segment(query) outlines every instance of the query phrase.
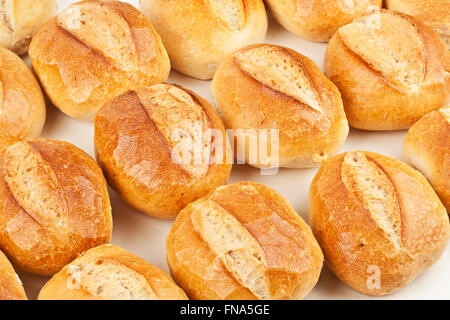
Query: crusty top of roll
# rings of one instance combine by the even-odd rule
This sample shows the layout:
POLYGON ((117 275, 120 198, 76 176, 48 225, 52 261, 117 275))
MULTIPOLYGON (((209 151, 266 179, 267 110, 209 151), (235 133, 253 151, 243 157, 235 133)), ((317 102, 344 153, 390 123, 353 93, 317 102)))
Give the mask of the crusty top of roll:
POLYGON ((354 288, 364 293, 378 295, 391 293, 410 282, 439 258, 445 248, 450 235, 450 227, 446 211, 433 189, 421 174, 404 163, 394 159, 374 153, 362 151, 352 151, 333 157, 322 166, 313 180, 310 199, 312 216, 311 223, 314 233, 324 251, 328 263, 335 274, 342 280, 354 288), (375 266, 381 270, 381 288, 367 288, 367 269, 371 266, 375 266))
POLYGON ((31 71, 20 57, 8 50, 0 47, 0 149, 4 146, 11 143, 15 140, 25 139, 39 135, 44 125, 46 113, 44 98, 38 82, 31 71))
POLYGON ((389 10, 393 10, 405 13, 415 17, 424 23, 436 30, 446 43, 450 46, 450 0, 426 0, 422 1, 410 0, 387 0, 386 5, 389 10))
POLYGON ((172 274, 178 283, 182 285, 190 296, 195 299, 299 299, 305 296, 315 284, 321 269, 323 256, 308 226, 293 210, 284 198, 270 188, 251 182, 242 182, 218 188, 207 196, 187 206, 179 215, 167 239, 168 259, 172 274))
POLYGON ((16 143, 4 149, 0 157, 0 208, 4 208, 0 212, 0 245, 15 261, 20 267, 35 273, 50 274, 58 271, 60 267, 70 261, 80 252, 94 245, 109 242, 112 226, 111 209, 106 184, 101 171, 93 159, 76 147, 69 143, 40 138, 16 143))
POLYGON ((30 47, 30 55, 32 63, 43 85, 53 102, 71 116, 89 119, 98 110, 105 101, 132 87, 165 81, 170 70, 170 66, 167 55, 160 38, 147 18, 131 5, 117 1, 88 0, 73 4, 45 24, 34 37, 30 47), (80 105, 74 110, 69 110, 67 103, 80 105))
POLYGON ((26 300, 27 298, 23 288, 22 283, 6 256, 0 250, 0 300, 26 300))
POLYGON ((43 300, 48 299, 86 299, 109 300, 182 300, 187 299, 185 294, 172 280, 167 274, 151 264, 119 247, 112 245, 103 245, 87 251, 60 271, 44 286, 39 295, 39 299, 43 300))
POLYGON ((436 82, 443 82, 449 74, 450 66, 450 60, 447 50, 435 50, 436 45, 440 48, 443 44, 432 30, 408 15, 386 10, 381 11, 366 15, 339 29, 336 34, 348 50, 365 62, 368 67, 384 78, 387 83, 402 92, 409 93, 417 92, 424 85, 430 85, 436 82), (391 31, 393 30, 402 30, 401 33, 391 31))

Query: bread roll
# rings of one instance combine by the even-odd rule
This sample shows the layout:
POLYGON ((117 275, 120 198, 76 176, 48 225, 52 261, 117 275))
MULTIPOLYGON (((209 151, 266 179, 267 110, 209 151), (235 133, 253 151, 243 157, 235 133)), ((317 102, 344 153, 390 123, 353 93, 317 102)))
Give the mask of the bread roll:
POLYGON ((350 125, 356 128, 368 130, 399 130, 408 128, 423 115, 446 105, 450 98, 450 54, 445 45, 440 39, 436 32, 409 16, 391 11, 383 10, 358 19, 338 30, 329 43, 325 55, 325 73, 338 87, 342 95, 344 106, 350 125))
POLYGON ((150 19, 161 36, 170 57, 174 69, 189 76, 206 80, 211 79, 222 60, 229 54, 250 44, 262 42, 266 35, 268 25, 266 12, 262 0, 174 0, 170 1, 164 0, 140 0, 140 6, 145 15, 150 19))
POLYGON ((317 173, 311 185, 310 194, 311 228, 325 254, 325 261, 333 273, 350 287, 364 294, 379 296, 392 293, 408 284, 438 260, 446 248, 450 234, 449 218, 444 207, 435 193, 422 174, 400 161, 375 153, 360 151, 354 151, 338 155, 325 163, 317 173))
POLYGON ((301 168, 317 166, 330 155, 336 153, 344 143, 348 134, 348 126, 339 91, 319 70, 311 60, 288 48, 272 45, 262 44, 247 47, 228 57, 219 68, 212 82, 212 90, 217 109, 227 128, 234 129, 238 151, 245 150, 245 161, 255 167, 273 167, 274 153, 279 153, 279 167, 301 168), (239 132, 243 130, 266 130, 255 133, 253 142, 249 139, 243 139, 239 132), (265 131, 270 149, 267 153, 272 159, 266 159, 264 150, 260 146, 265 144, 265 131), (278 130, 278 144, 275 134, 272 130, 278 130))
POLYGON ((43 95, 39 85, 33 74, 22 59, 9 50, 0 47, 0 150, 15 141, 38 136, 41 132, 45 122, 46 114, 46 108, 43 95))
POLYGON ((82 252, 92 247, 109 242, 111 236, 112 224, 111 210, 106 183, 99 168, 93 159, 72 144, 40 138, 16 143, 5 148, 0 154, 0 247, 18 267, 28 272, 41 275, 52 275, 82 252))
POLYGON ((57 10, 57 4, 55 0, 4 0, 0 2, 0 46, 10 50, 19 55, 25 54, 28 50, 29 45, 32 37, 44 23, 55 15, 57 10))
POLYGON ((22 283, 19 278, 11 264, 5 255, 0 250, 0 300, 28 300, 23 287, 22 283))
POLYGON ((180 212, 168 236, 166 243, 168 264, 174 279, 186 292, 191 299, 233 300, 238 299, 302 299, 313 289, 319 277, 323 261, 323 255, 309 227, 297 214, 283 197, 272 189, 253 182, 242 182, 220 187, 206 196, 190 204, 180 212))
POLYGON ((450 50, 450 0, 423 0, 419 1, 415 0, 386 0, 387 9, 402 12, 415 17, 436 31, 447 45, 450 50))
POLYGON ((450 215, 450 107, 446 107, 430 113, 424 116, 416 123, 411 127, 406 137, 403 149, 403 159, 408 163, 422 172, 437 192, 450 215))
POLYGON ((169 219, 174 218, 180 210, 189 203, 203 196, 216 187, 226 183, 230 175, 232 159, 227 161, 231 151, 228 139, 221 121, 210 104, 205 100, 189 90, 170 84, 158 84, 125 93, 106 104, 98 113, 95 119, 95 144, 98 160, 110 184, 123 198, 131 206, 154 217, 169 219))
POLYGON ((382 0, 265 0, 272 17, 287 30, 292 33, 303 38, 313 41, 322 42, 327 42, 338 28, 351 22, 357 17, 379 8, 382 6, 382 0))
POLYGON ((39 293, 38 300, 186 300, 188 296, 173 281, 166 273, 142 259, 117 246, 111 245, 103 245, 84 252, 82 255, 66 266, 49 280, 39 293))
POLYGON ((33 67, 50 99, 62 111, 72 117, 85 120, 91 120, 104 103, 119 94, 136 87, 153 84, 167 80, 170 69, 170 63, 160 38, 147 18, 131 5, 117 1, 88 0, 73 4, 45 24, 33 38, 29 52, 33 67))

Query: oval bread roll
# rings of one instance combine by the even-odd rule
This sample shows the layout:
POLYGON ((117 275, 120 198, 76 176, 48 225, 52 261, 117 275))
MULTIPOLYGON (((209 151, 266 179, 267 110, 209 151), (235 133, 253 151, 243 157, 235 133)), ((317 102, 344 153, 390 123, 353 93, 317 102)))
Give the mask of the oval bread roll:
POLYGON ((4 149, 0 155, 0 247, 14 262, 20 268, 28 272, 41 275, 50 275, 56 273, 80 253, 92 247, 109 242, 112 230, 112 217, 106 182, 100 169, 92 158, 70 143, 39 138, 13 144, 4 149))
POLYGON ((20 279, 16 273, 13 267, 5 255, 0 250, 0 300, 28 300, 26 295, 20 279))
POLYGON ((310 194, 311 228, 325 254, 325 261, 332 272, 346 284, 361 293, 378 296, 392 293, 408 284, 440 258, 446 248, 450 234, 449 218, 443 205, 423 175, 402 162, 379 154, 361 151, 354 151, 338 155, 325 163, 317 173, 311 185, 310 194))
POLYGON ((403 159, 408 163, 422 172, 432 185, 446 207, 450 215, 450 107, 446 107, 430 113, 424 116, 410 128, 405 140, 403 148, 403 159))
POLYGON ((228 57, 219 68, 212 81, 212 90, 217 109, 227 129, 233 129, 237 139, 236 143, 238 151, 245 152, 246 162, 255 167, 273 167, 278 165, 272 163, 274 153, 279 153, 279 167, 301 168, 317 166, 330 155, 336 153, 345 142, 349 130, 340 94, 335 85, 324 76, 310 59, 288 48, 272 45, 262 44, 247 47, 228 57), (269 149, 267 155, 273 156, 271 160, 265 158, 265 153, 261 146, 266 145, 264 131, 253 134, 254 139, 244 139, 240 134, 246 130, 252 136, 252 130, 267 130, 269 149), (278 130, 278 142, 275 138, 277 133, 271 130, 278 130))
POLYGON ((450 0, 424 0, 420 1, 414 0, 386 0, 386 7, 390 10, 398 11, 415 17, 436 31, 447 45, 450 50, 450 0))
POLYGON ((96 112, 108 101, 119 94, 136 87, 158 83, 167 80, 170 69, 170 62, 161 40, 148 19, 131 5, 117 1, 88 0, 73 4, 45 24, 33 38, 29 52, 33 67, 50 99, 62 111, 72 117, 87 120, 92 120, 96 112))
POLYGON ((382 0, 265 0, 266 3, 273 18, 286 29, 290 32, 301 37, 312 41, 323 42, 327 42, 338 28, 351 22, 357 17, 379 8, 382 6, 382 0))
POLYGON ((383 10, 355 20, 354 22, 339 29, 330 41, 325 54, 325 73, 338 87, 342 95, 344 106, 350 125, 356 128, 368 130, 394 130, 407 129, 422 116, 427 113, 445 106, 450 98, 450 54, 445 45, 440 39, 436 32, 409 16, 391 11, 383 10))
POLYGON ((41 132, 45 122, 46 116, 46 108, 44 98, 39 84, 31 71, 22 59, 12 52, 6 49, 0 47, 0 149, 16 141, 38 136, 41 132))
POLYGON ((57 4, 55 0, 4 0, 0 2, 0 46, 10 50, 19 55, 25 54, 28 50, 29 45, 32 37, 44 23, 55 15, 57 10, 57 4))
POLYGON ((174 0, 170 1, 164 0, 140 0, 140 6, 145 15, 149 18, 162 38, 171 60, 174 69, 186 75, 205 80, 211 79, 222 60, 229 54, 250 44, 262 42, 266 35, 268 25, 266 12, 262 0, 174 0))
POLYGON ((313 289, 319 277, 322 267, 323 255, 307 224, 302 220, 283 197, 272 189, 253 182, 242 182, 220 187, 206 196, 188 205, 178 216, 170 232, 166 242, 168 264, 174 279, 186 292, 191 299, 233 300, 238 299, 302 299, 313 289))
POLYGON ((104 245, 85 251, 82 255, 66 266, 49 280, 41 290, 38 297, 39 300, 186 300, 188 296, 173 281, 166 273, 142 259, 117 246, 111 245, 104 245))
POLYGON ((221 120, 208 102, 189 90, 170 84, 158 84, 125 93, 106 104, 98 113, 95 119, 95 144, 98 160, 110 184, 123 198, 131 206, 152 216, 167 219, 174 218, 180 210, 189 203, 203 196, 216 187, 227 183, 230 174, 232 159, 226 161, 232 152, 221 120))

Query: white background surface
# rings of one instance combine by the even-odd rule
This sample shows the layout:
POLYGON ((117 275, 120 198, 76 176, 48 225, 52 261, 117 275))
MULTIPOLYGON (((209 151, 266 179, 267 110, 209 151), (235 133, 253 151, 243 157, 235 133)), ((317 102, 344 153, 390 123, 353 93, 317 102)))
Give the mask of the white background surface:
MULTIPOLYGON (((149 217, 130 208, 110 189, 114 226, 112 242, 147 260, 147 261, 168 272, 165 256, 165 240, 173 221, 164 221, 149 217)), ((450 247, 448 247, 441 259, 413 282, 393 295, 381 298, 375 298, 362 295, 344 285, 325 267, 317 285, 307 299, 450 299, 450 247)), ((258 182, 274 188, 286 198, 303 219, 309 222, 308 205, 308 192, 310 183, 317 169, 281 169, 276 176, 261 176, 259 170, 246 165, 234 165, 229 183, 248 180, 258 182)), ((69 118, 48 103, 47 121, 42 136, 49 138, 71 142, 94 157, 93 136, 93 124, 69 118)), ((349 137, 342 151, 355 150, 369 150, 400 159, 402 145, 406 131, 392 132, 367 132, 351 129, 349 137)), ((299 38, 282 29, 277 23, 270 21, 268 36, 265 42, 289 47, 312 59, 323 71, 323 60, 326 44, 313 43, 299 38)), ((211 102, 210 81, 199 81, 172 71, 169 80, 192 90, 211 102)), ((30 275, 19 271, 19 275, 24 284, 29 299, 35 299, 40 289, 49 278, 30 275)), ((58 0, 59 11, 76 1, 65 0, 58 0)), ((128 1, 138 8, 138 0, 128 1)))

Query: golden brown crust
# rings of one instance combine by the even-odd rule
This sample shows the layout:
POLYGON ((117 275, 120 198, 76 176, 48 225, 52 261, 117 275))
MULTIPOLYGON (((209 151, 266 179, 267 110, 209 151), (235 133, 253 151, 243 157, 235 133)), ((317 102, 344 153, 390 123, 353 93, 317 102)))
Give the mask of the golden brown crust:
POLYGON ((140 8, 151 21, 162 38, 171 60, 174 69, 187 75, 200 79, 208 80, 212 78, 219 65, 227 55, 250 44, 262 42, 266 35, 268 25, 266 12, 262 0, 229 0, 225 1, 215 0, 174 0, 170 1, 162 0, 140 0, 140 8))
POLYGON ((273 18, 290 32, 308 40, 322 42, 327 42, 338 28, 351 22, 357 17, 381 7, 383 0, 360 0, 356 1, 334 0, 265 0, 273 18))
POLYGON ((2 251, 0 251, 0 300, 28 300, 21 282, 14 269, 9 261, 2 251))
POLYGON ((400 161, 377 154, 363 151, 355 151, 338 155, 325 163, 316 175, 311 185, 310 196, 311 228, 324 252, 327 265, 343 282, 358 291, 370 295, 384 295, 392 293, 406 285, 439 259, 446 247, 450 234, 450 227, 447 214, 439 199, 424 177, 418 172, 400 161))
POLYGON ((96 300, 110 299, 119 300, 126 299, 183 300, 187 299, 186 294, 173 281, 166 273, 142 259, 117 246, 111 245, 102 245, 85 252, 76 259, 66 266, 49 280, 39 293, 39 300, 96 300), (96 278, 92 280, 85 270, 95 273, 96 278), (126 283, 126 288, 120 286, 126 283), (115 274, 120 275, 115 278, 115 274))
POLYGON ((403 148, 403 157, 405 161, 422 172, 429 181, 450 213, 450 107, 446 107, 429 113, 424 116, 410 128, 406 137, 403 148))
POLYGON ((441 38, 447 45, 450 49, 450 0, 425 0, 421 1, 409 0, 387 0, 386 5, 387 9, 401 12, 413 16, 435 30, 439 34, 441 38))
POLYGON ((106 183, 100 169, 92 158, 76 147, 68 143, 40 138, 14 144, 4 149, 0 156, 0 246, 21 269, 35 274, 46 275, 54 274, 83 251, 92 247, 109 242, 112 230, 112 217, 106 183))
POLYGON ((312 290, 318 279, 322 267, 323 255, 307 224, 294 212, 292 208, 282 196, 269 188, 253 182, 242 182, 218 188, 210 194, 187 206, 178 216, 170 232, 166 242, 168 263, 173 277, 192 299, 302 299, 312 290))
POLYGON ((148 19, 131 5, 117 1, 88 0, 74 4, 46 23, 33 38, 29 52, 33 67, 52 102, 65 113, 76 118, 91 120, 104 103, 119 94, 136 87, 157 83, 167 80, 170 69, 170 62, 161 40, 148 19))
POLYGON ((6 49, 0 47, 0 149, 17 140, 22 140, 37 136, 41 133, 46 117, 46 109, 43 95, 39 85, 33 74, 24 62, 17 55, 6 49))
MULTIPOLYGON (((348 127, 339 91, 319 70, 311 60, 290 49, 279 46, 262 44, 248 47, 236 52, 222 63, 215 75, 212 84, 212 89, 217 109, 227 128, 232 129, 279 129, 279 166, 284 167, 313 167, 318 165, 329 156, 337 152, 347 137, 348 127)), ((259 158, 254 163, 250 162, 248 141, 245 146, 247 163, 259 167, 264 167, 264 162, 259 158)), ((243 150, 245 141, 238 139, 237 146, 243 150)))
POLYGON ((109 182, 131 206, 150 215, 167 219, 174 218, 185 205, 203 196, 216 187, 226 183, 231 172, 231 161, 227 162, 226 156, 231 154, 230 145, 221 120, 208 102, 189 90, 170 84, 159 84, 128 92, 107 103, 98 113, 95 119, 95 146, 98 160, 109 182), (212 138, 207 134, 209 129, 218 130, 223 140, 215 140, 217 148, 223 151, 223 158, 217 152, 217 160, 212 159, 215 148, 212 145, 212 138), (187 147, 181 151, 191 154, 191 158, 185 160, 176 158, 178 151, 177 146, 187 147), (198 152, 194 153, 191 142, 197 144, 200 140, 195 130, 196 125, 201 132, 202 144, 198 152), (183 135, 186 139, 177 134, 177 129, 183 135))
POLYGON ((32 37, 45 22, 56 14, 57 8, 57 4, 55 0, 4 0, 0 2, 0 46, 10 50, 19 55, 25 54, 28 50, 29 45, 32 37))
POLYGON ((326 51, 324 65, 325 73, 339 88, 350 125, 359 129, 372 130, 394 130, 407 129, 424 114, 444 106, 450 97, 450 54, 442 41, 434 31, 412 17, 392 11, 383 10, 372 14, 365 16, 342 28, 331 38, 326 51), (390 32, 393 28, 403 29, 402 35, 390 32))

